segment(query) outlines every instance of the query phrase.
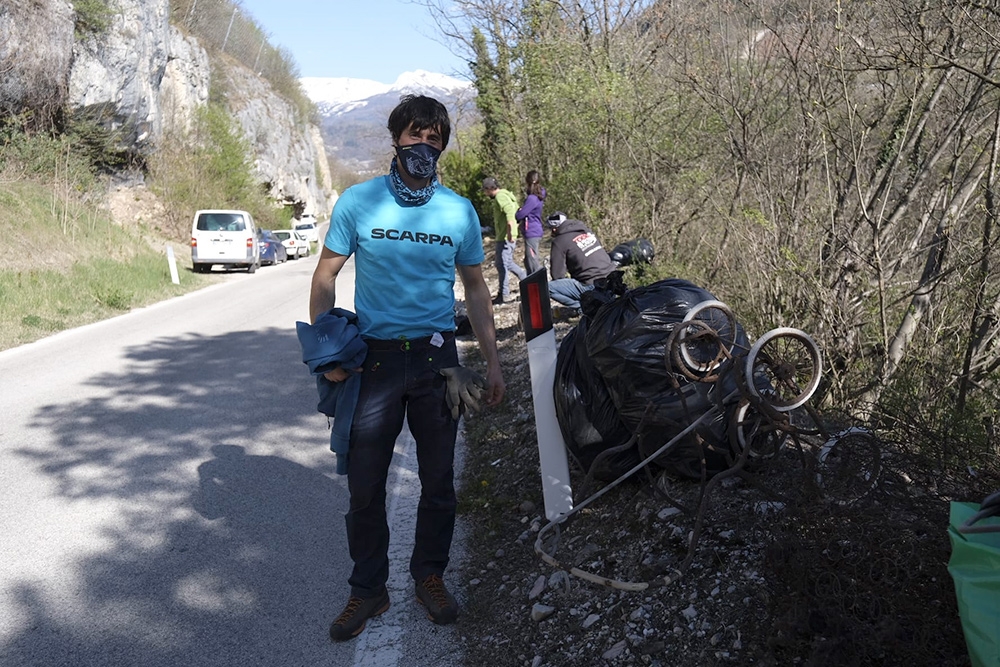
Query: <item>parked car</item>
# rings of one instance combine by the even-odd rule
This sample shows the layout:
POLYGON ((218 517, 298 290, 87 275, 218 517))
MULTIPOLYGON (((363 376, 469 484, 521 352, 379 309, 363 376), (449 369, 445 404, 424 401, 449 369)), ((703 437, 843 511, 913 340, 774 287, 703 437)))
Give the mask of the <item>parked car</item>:
POLYGON ((318 226, 314 217, 310 215, 304 215, 300 220, 293 222, 294 229, 306 236, 307 240, 311 242, 319 242, 318 226))
POLYGON ((221 265, 227 268, 244 268, 250 273, 254 273, 260 265, 259 245, 255 241, 257 229, 251 214, 241 210, 200 210, 195 213, 192 224, 191 245, 193 268, 194 272, 209 272, 214 265, 221 265))
POLYGON ((290 259, 296 259, 300 257, 308 257, 310 253, 310 245, 307 239, 302 233, 292 230, 274 230, 275 236, 279 238, 285 247, 287 254, 290 259))
POLYGON ((285 262, 288 259, 286 250, 281 240, 270 230, 259 230, 258 241, 258 245, 260 249, 260 260, 261 264, 274 265, 285 262))

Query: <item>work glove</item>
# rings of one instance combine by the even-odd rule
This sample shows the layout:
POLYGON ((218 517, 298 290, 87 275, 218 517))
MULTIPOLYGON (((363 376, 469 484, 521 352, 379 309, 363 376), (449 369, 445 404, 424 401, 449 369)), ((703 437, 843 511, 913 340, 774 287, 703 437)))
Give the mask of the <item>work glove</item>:
POLYGON ((480 410, 478 400, 481 396, 482 390, 486 388, 486 380, 475 371, 459 366, 440 369, 438 372, 447 379, 446 401, 454 419, 458 420, 461 413, 461 407, 463 403, 470 415, 480 410))

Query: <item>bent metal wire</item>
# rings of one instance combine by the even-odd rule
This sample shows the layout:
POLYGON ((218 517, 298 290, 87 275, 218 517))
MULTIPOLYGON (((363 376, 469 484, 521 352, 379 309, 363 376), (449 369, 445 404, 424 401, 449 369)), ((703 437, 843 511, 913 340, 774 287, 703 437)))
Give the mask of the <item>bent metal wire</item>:
MULTIPOLYGON (((729 374, 736 373, 737 386, 702 415, 689 414, 687 427, 616 479, 540 529, 534 545, 535 552, 547 563, 582 579, 618 590, 639 591, 669 585, 681 579, 693 560, 711 493, 724 479, 740 473, 749 458, 765 459, 777 453, 788 436, 794 437, 807 432, 820 434, 823 430, 815 414, 805 406, 819 385, 822 373, 822 361, 819 348, 809 335, 798 329, 783 327, 766 332, 747 349, 736 344, 736 321, 731 310, 723 302, 712 300, 694 305, 667 338, 665 362, 674 380, 674 390, 680 390, 679 376, 691 381, 716 384, 718 396, 723 396, 722 381, 729 374), (726 407, 736 405, 728 431, 730 443, 712 443, 729 446, 730 467, 707 480, 690 537, 687 556, 681 565, 669 573, 650 580, 635 582, 612 579, 560 561, 556 557, 561 531, 574 516, 692 434, 702 443, 703 436, 698 427, 722 416, 726 407), (815 423, 815 428, 807 429, 793 423, 791 413, 804 407, 815 423), (721 321, 729 326, 715 328, 708 323, 721 321), (725 338, 718 333, 720 329, 731 334, 725 338)), ((615 452, 633 446, 643 429, 641 422, 629 441, 598 456, 590 467, 582 488, 588 488, 602 459, 615 452)))

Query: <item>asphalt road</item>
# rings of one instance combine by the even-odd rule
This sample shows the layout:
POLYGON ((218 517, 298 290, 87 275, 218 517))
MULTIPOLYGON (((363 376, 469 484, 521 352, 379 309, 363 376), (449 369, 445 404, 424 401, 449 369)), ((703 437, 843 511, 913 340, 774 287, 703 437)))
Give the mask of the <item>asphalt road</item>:
MULTIPOLYGON (((355 641, 331 645, 326 632, 346 600, 349 566, 343 519, 347 504, 346 478, 337 476, 325 417, 316 412, 315 384, 301 360, 293 322, 307 319, 309 280, 316 261, 314 256, 247 274, 233 274, 223 284, 0 353, 0 666, 60 667, 257 665, 270 667, 322 665, 380 667, 458 664, 459 627, 432 626, 415 602, 407 570, 416 500, 419 494, 412 441, 406 432, 398 442, 389 485, 392 539, 391 609, 355 641)), ((354 274, 345 271, 339 285, 338 306, 351 306, 354 274)))

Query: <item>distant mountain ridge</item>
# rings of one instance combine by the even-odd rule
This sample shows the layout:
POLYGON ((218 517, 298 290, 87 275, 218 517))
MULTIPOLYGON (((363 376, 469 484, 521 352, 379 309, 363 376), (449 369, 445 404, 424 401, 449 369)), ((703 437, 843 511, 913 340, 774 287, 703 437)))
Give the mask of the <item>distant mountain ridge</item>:
POLYGON ((386 126, 388 115, 404 94, 424 94, 440 100, 448 109, 454 125, 467 126, 475 115, 475 90, 470 82, 442 74, 418 70, 401 74, 392 85, 366 79, 306 77, 299 79, 305 92, 316 105, 321 118, 320 127, 328 154, 345 166, 360 173, 384 169, 392 152, 386 126))
POLYGON ((308 97, 319 107, 322 116, 344 113, 367 104, 368 98, 395 92, 401 95, 409 93, 423 94, 433 96, 450 96, 472 88, 471 83, 451 76, 419 70, 401 74, 393 84, 385 84, 372 80, 341 77, 332 78, 314 77, 302 77, 300 81, 308 97))

